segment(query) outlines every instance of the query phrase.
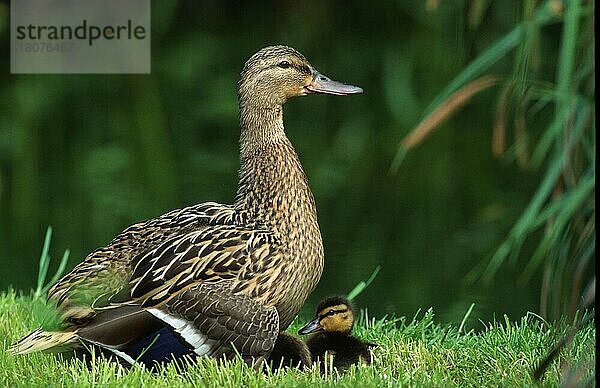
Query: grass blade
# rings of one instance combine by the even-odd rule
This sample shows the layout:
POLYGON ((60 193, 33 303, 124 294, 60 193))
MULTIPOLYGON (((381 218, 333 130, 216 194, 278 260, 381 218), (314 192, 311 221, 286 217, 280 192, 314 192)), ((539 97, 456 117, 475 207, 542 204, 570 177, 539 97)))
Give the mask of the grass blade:
POLYGON ((48 270, 50 259, 49 255, 49 251, 50 243, 52 235, 52 227, 48 226, 45 236, 41 254, 40 256, 38 273, 37 286, 35 292, 35 296, 36 298, 42 295, 44 285, 48 270))
POLYGON ((559 59, 557 70, 557 83, 556 98, 557 106, 556 110, 555 121, 548 131, 543 136, 535 150, 532 157, 532 162, 534 166, 539 166, 553 143, 556 140, 560 141, 560 135, 566 126, 569 119, 571 108, 574 100, 573 95, 573 77, 577 46, 577 39, 580 17, 582 13, 580 1, 575 0, 569 2, 565 12, 559 59))
POLYGON ((70 256, 70 251, 68 248, 64 253, 59 264, 59 266, 57 270, 51 279, 43 289, 42 292, 44 294, 48 291, 53 284, 57 282, 64 272, 65 271, 69 256, 70 256))
POLYGON ((393 174, 397 171, 407 151, 418 145, 438 127, 451 117, 454 113, 469 101, 473 96, 479 92, 497 84, 498 80, 496 77, 488 75, 475 80, 466 85, 458 90, 426 117, 408 134, 404 138, 401 143, 390 169, 393 174))
POLYGON ((379 272, 381 268, 382 267, 378 265, 370 276, 367 281, 362 281, 360 282, 348 293, 347 298, 350 300, 352 300, 366 289, 372 282, 375 278, 379 272))
POLYGON ((471 314, 474 308, 475 304, 476 303, 471 303, 470 307, 469 308, 465 314, 458 329, 458 333, 459 335, 462 331, 468 318, 471 314))
POLYGON ((556 239, 560 237, 567 226, 568 222, 572 219, 573 215, 593 191, 595 184, 593 177, 592 179, 587 179, 573 190, 570 194, 569 199, 564 205, 559 208, 560 211, 557 216, 552 227, 552 231, 545 236, 527 264, 519 280, 521 283, 525 283, 530 279, 534 272, 539 266, 543 260, 545 254, 556 239))
MULTIPOLYGON (((510 253, 513 246, 528 235, 540 214, 543 206, 550 195, 557 181, 562 173, 567 161, 580 138, 581 133, 584 131, 589 116, 591 112, 591 108, 589 104, 583 103, 579 114, 577 115, 578 119, 573 128, 573 132, 569 142, 561 152, 557 152, 552 162, 550 162, 545 176, 537 191, 517 222, 514 225, 505 241, 502 243, 492 256, 482 276, 483 283, 489 283, 502 263, 503 263, 510 253)), ((477 276, 469 272, 468 278, 473 279, 477 276)))
POLYGON ((510 32, 484 52, 472 62, 447 85, 424 111, 423 117, 426 117, 445 101, 457 90, 465 84, 480 76, 494 64, 519 45, 526 36, 530 28, 530 22, 534 26, 541 27, 553 21, 557 20, 551 10, 549 6, 540 6, 531 22, 527 21, 521 23, 510 32))

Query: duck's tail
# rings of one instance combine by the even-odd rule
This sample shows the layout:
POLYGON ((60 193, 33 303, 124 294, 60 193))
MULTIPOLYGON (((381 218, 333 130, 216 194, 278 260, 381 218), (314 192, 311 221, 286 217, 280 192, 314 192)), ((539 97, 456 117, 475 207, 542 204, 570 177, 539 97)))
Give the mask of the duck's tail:
POLYGON ((45 331, 39 328, 10 346, 8 350, 11 353, 15 355, 20 355, 34 352, 51 350, 52 351, 59 352, 76 347, 79 342, 78 335, 74 332, 57 332, 45 331))

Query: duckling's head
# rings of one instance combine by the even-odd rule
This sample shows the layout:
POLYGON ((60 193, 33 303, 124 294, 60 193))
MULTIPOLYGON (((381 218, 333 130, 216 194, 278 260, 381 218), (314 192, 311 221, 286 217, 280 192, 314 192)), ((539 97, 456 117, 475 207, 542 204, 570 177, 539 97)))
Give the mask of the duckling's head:
POLYGON ((362 93, 362 89, 358 87, 344 84, 332 80, 316 71, 304 56, 295 49, 285 46, 271 46, 262 49, 252 56, 246 63, 241 73, 240 81, 238 83, 238 95, 241 105, 248 105, 263 108, 282 106, 289 98, 315 93, 343 95, 362 93))
POLYGON ((317 307, 315 319, 299 330, 298 334, 302 335, 316 332, 333 333, 346 335, 350 335, 354 322, 354 311, 351 303, 345 296, 331 296, 321 301, 317 307))

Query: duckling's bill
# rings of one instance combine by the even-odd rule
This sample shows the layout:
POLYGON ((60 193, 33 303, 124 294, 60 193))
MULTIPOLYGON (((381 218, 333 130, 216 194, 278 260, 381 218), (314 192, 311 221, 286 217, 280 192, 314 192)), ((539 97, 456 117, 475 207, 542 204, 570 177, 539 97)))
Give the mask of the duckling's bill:
POLYGON ((328 77, 321 74, 315 70, 313 72, 313 77, 311 83, 304 87, 310 93, 321 93, 326 94, 341 95, 358 94, 363 93, 363 89, 359 87, 351 85, 344 84, 340 82, 332 80, 328 77))
POLYGON ((324 330, 323 326, 320 323, 320 317, 316 317, 315 319, 310 322, 298 331, 298 334, 300 335, 311 334, 309 333, 319 332, 324 330))

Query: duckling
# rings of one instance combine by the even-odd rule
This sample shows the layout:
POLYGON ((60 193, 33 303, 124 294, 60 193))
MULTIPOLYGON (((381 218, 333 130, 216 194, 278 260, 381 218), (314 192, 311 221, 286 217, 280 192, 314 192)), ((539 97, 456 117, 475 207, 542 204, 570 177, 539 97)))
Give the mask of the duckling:
POLYGON ((310 367, 312 364, 312 356, 306 344, 300 339, 286 332, 280 332, 277 339, 273 351, 269 354, 268 362, 273 370, 276 370, 282 367, 296 367, 301 369, 310 367))
POLYGON ((279 333, 287 328, 320 278, 324 264, 323 247, 314 198, 298 156, 284 130, 283 105, 293 97, 319 93, 338 95, 362 93, 361 88, 336 82, 319 73, 300 52, 288 46, 271 46, 260 50, 245 63, 237 86, 240 115, 240 165, 238 190, 233 205, 207 202, 172 211, 153 219, 134 224, 115 237, 108 245, 92 252, 78 265, 54 284, 48 293, 48 300, 57 307, 62 317, 62 328, 57 331, 36 330, 10 347, 13 354, 81 347, 83 343, 101 347, 130 363, 160 363, 191 355, 231 358, 238 354, 254 366, 266 359, 275 346, 279 333))
POLYGON ((326 353, 333 358, 332 365, 341 370, 347 369, 351 364, 362 363, 370 364, 372 360, 370 349, 378 345, 363 341, 353 336, 352 331, 354 323, 354 310, 351 302, 345 296, 331 296, 321 301, 317 306, 315 319, 298 331, 300 335, 313 333, 306 342, 314 361, 321 363, 322 369, 324 366, 326 353))

